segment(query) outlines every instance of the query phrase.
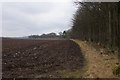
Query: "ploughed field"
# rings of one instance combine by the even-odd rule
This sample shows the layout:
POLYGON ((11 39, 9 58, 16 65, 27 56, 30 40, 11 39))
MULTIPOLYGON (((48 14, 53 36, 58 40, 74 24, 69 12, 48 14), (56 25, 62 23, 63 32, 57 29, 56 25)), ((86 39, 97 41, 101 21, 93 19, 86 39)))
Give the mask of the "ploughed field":
POLYGON ((73 71, 77 69, 80 69, 83 65, 83 57, 80 50, 79 45, 78 45, 74 42, 70 40, 53 40, 45 39, 47 40, 41 39, 11 39, 3 38, 2 41, 2 77, 5 78, 28 78, 49 77, 53 77, 48 75, 54 75, 54 77, 61 77, 63 76, 58 75, 57 70, 64 70, 73 71))

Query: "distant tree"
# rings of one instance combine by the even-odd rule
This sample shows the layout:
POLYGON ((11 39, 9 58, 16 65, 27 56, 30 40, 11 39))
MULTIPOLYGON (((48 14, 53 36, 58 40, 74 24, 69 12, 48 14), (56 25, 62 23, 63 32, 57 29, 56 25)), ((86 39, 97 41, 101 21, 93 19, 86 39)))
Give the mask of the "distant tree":
POLYGON ((62 38, 63 37, 63 33, 61 32, 59 32, 59 37, 62 38))
POLYGON ((57 38, 59 37, 55 34, 57 33, 52 33, 54 32, 46 34, 38 35, 30 35, 29 38, 57 38))
POLYGON ((73 38, 72 31, 71 29, 70 29, 66 31, 66 38, 73 38))
POLYGON ((46 35, 47 37, 52 38, 56 38, 57 37, 56 33, 50 33, 46 35))
POLYGON ((39 38, 39 35, 29 35, 31 36, 27 36, 30 38, 39 38))
POLYGON ((46 34, 43 34, 39 37, 42 38, 46 38, 46 34))
POLYGON ((63 38, 66 38, 66 31, 63 31, 63 38))

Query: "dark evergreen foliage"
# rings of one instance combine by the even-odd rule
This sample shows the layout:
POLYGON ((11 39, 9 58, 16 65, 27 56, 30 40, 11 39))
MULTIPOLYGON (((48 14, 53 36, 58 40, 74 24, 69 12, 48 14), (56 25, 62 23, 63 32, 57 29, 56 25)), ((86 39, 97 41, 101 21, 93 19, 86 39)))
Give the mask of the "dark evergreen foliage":
POLYGON ((99 43, 98 42, 103 44, 110 48, 114 46, 120 46, 120 36, 119 21, 118 23, 119 19, 118 9, 119 5, 118 2, 80 2, 76 3, 79 4, 79 7, 75 15, 74 16, 72 30, 73 36, 71 37, 83 40, 91 41, 95 42, 99 43))

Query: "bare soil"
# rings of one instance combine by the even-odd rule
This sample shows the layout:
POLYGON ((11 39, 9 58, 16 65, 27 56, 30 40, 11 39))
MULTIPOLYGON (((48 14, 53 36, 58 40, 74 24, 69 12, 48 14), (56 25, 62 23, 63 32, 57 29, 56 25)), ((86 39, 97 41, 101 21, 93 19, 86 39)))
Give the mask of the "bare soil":
POLYGON ((84 58, 79 47, 79 45, 74 42, 70 40, 61 40, 57 39, 51 40, 47 40, 41 39, 43 40, 37 39, 39 40, 33 39, 11 39, 3 38, 2 41, 2 77, 5 78, 30 78, 53 77, 63 77, 55 74, 59 73, 54 71, 61 70, 64 70, 73 71, 76 69, 81 69, 84 64, 84 58), (51 72, 53 75, 53 71, 55 76, 50 76, 51 72))

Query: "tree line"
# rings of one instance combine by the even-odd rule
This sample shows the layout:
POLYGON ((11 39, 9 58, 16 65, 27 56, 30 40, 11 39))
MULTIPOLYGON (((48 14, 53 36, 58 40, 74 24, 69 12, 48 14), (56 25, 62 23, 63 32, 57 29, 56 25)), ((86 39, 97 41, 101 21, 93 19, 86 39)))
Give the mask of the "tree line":
POLYGON ((73 20, 73 25, 71 30, 72 36, 72 38, 75 38, 83 40, 95 42, 104 44, 105 45, 108 47, 116 47, 116 46, 120 48, 120 29, 119 22, 120 24, 119 18, 120 20, 120 14, 119 9, 120 11, 119 3, 117 2, 76 2, 77 5, 79 5, 78 9, 75 14, 73 20))
POLYGON ((31 35, 27 37, 32 38, 70 38, 68 35, 68 31, 62 31, 64 32, 59 32, 59 35, 55 34, 57 33, 52 32, 47 34, 37 35, 31 35))
MULTIPOLYGON (((78 8, 75 14, 74 15, 72 24, 73 23, 72 27, 70 31, 70 34, 71 38, 79 39, 84 41, 88 41, 102 44, 103 45, 105 46, 103 47, 112 48, 117 48, 119 51, 120 52, 120 2, 75 2, 76 5, 78 5, 78 8)), ((119 54, 118 53, 120 59, 120 53, 119 54)))

